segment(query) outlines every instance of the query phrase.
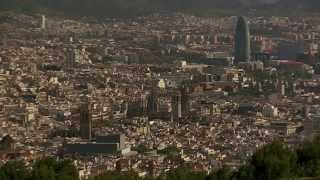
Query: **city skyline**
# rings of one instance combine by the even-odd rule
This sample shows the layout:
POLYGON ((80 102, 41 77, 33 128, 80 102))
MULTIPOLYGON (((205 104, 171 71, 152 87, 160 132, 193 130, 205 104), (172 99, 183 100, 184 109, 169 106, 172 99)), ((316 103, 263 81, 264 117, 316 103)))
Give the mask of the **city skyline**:
POLYGON ((319 139, 320 121, 320 19, 314 10, 319 5, 317 1, 275 1, 245 0, 229 1, 218 0, 154 1, 122 1, 82 0, 77 3, 73 0, 48 0, 10 1, 0 1, 0 180, 65 180, 115 180, 119 179, 132 180, 264 180, 287 179, 319 179, 320 143, 319 139), (290 10, 296 8, 299 14, 292 16, 290 10), (266 8, 262 10, 260 4, 264 4, 266 8))

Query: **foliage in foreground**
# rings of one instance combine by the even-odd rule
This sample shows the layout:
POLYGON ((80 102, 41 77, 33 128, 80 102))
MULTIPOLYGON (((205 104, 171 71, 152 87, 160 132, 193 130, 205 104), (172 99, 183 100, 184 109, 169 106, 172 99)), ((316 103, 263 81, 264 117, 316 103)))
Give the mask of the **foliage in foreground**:
MULTIPOLYGON (((265 146, 257 151, 247 162, 237 170, 233 171, 225 167, 212 172, 209 175, 204 172, 196 172, 191 170, 191 168, 181 167, 172 170, 158 177, 149 177, 141 178, 133 172, 122 173, 118 172, 105 172, 104 174, 91 178, 94 180, 160 180, 164 179, 167 180, 278 180, 301 179, 302 177, 319 178, 320 176, 320 138, 316 138, 312 141, 305 142, 297 147, 291 149, 279 142, 274 142, 265 146)), ((46 159, 38 160, 28 167, 23 161, 11 161, 0 167, 0 180, 79 180, 78 172, 71 160, 58 160, 51 158, 44 158, 46 159)))
MULTIPOLYGON (((306 142, 299 146, 291 149, 280 142, 274 142, 265 146, 252 155, 248 162, 235 171, 233 171, 225 167, 212 172, 208 175, 204 172, 194 172, 187 168, 182 167, 174 169, 163 175, 157 178, 144 178, 147 179, 184 180, 289 180, 300 179, 303 177, 315 178, 320 177, 320 138, 316 138, 314 141, 306 142)), ((94 180, 128 180, 137 180, 144 179, 137 176, 129 176, 128 174, 124 174, 112 172, 108 172, 100 176, 94 178, 94 180)))
POLYGON ((51 158, 44 158, 46 159, 37 160, 30 169, 24 162, 20 161, 11 161, 7 163, 0 168, 0 180, 79 180, 78 172, 71 160, 58 160, 51 158))

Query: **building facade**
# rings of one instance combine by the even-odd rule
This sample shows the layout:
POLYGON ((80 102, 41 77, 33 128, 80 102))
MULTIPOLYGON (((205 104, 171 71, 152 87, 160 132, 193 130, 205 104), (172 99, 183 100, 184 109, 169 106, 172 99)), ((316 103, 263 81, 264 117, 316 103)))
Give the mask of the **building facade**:
POLYGON ((250 60, 250 52, 251 54, 250 45, 250 36, 249 27, 247 22, 245 18, 241 16, 241 17, 238 18, 237 27, 236 25, 235 39, 234 37, 235 42, 234 46, 235 56, 234 63, 237 64, 240 62, 246 62, 250 60))

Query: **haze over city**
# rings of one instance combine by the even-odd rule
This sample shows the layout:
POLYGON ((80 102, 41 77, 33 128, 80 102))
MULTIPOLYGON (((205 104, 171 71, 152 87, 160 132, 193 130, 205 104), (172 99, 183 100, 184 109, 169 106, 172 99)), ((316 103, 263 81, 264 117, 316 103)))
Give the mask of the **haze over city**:
POLYGON ((320 168, 320 23, 320 0, 14 0, 0 0, 0 180, 249 180, 320 179, 320 168))

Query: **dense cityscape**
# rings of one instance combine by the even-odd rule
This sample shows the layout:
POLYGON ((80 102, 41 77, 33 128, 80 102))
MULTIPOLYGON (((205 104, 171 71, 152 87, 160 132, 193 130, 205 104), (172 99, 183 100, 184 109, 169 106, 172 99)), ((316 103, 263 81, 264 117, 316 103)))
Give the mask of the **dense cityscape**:
POLYGON ((319 51, 320 27, 320 17, 230 16, 198 16, 182 13, 163 12, 140 16, 112 18, 74 17, 3 11, 0 16, 0 179, 18 180, 30 173, 29 179, 140 179, 274 179, 300 177, 320 177, 320 142, 317 138, 320 128, 320 55, 319 51), (258 161, 260 156, 270 158, 267 165, 258 161), (23 167, 26 172, 13 176, 15 170, 23 167), (266 166, 277 163, 281 164, 273 169, 266 166), (48 178, 50 173, 56 173, 55 178, 48 178))

